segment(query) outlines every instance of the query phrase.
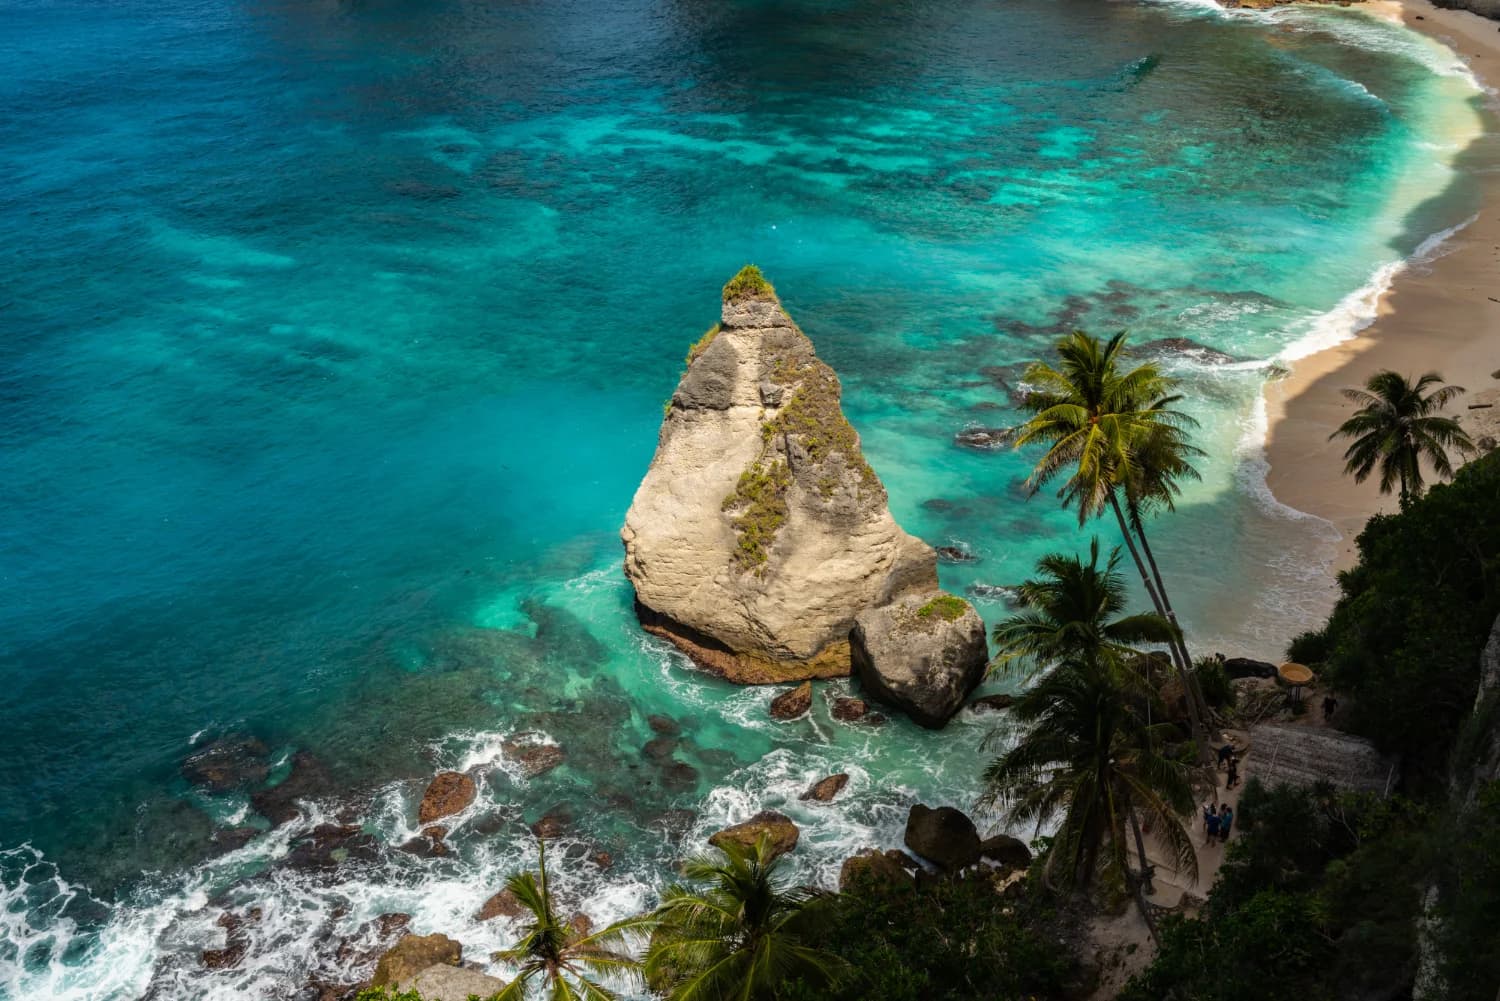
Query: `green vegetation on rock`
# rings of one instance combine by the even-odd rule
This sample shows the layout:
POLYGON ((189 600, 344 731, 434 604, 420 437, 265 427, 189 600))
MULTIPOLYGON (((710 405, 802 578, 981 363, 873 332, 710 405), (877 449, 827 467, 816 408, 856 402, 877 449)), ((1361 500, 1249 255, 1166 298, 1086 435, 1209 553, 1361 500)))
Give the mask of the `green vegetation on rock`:
POLYGON ((918 609, 916 615, 922 618, 938 617, 945 621, 955 621, 963 615, 969 606, 964 600, 949 594, 941 594, 927 602, 918 609))
POLYGON ((786 495, 791 483, 791 471, 784 461, 776 460, 767 464, 758 460, 740 474, 735 490, 724 499, 722 509, 733 513, 732 524, 738 534, 738 546, 734 555, 738 565, 745 569, 757 569, 768 561, 768 549, 788 515, 786 495))
POLYGON ((722 323, 715 323, 691 346, 685 358, 685 365, 690 366, 712 342, 722 329, 722 323))
POLYGON ((753 264, 746 264, 723 288, 723 300, 728 303, 751 297, 775 297, 774 287, 765 278, 758 267, 753 264))

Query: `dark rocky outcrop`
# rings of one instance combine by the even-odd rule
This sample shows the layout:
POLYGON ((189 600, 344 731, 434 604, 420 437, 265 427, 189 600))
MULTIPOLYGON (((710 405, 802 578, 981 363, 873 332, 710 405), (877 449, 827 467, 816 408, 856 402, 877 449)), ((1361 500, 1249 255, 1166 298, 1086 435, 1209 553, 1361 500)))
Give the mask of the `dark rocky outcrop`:
POLYGON ((798 798, 805 801, 830 802, 845 786, 849 780, 849 775, 845 773, 838 773, 827 777, 817 782, 798 798))
POLYGON ((1032 858, 1030 850, 1025 843, 1015 837, 1001 834, 983 840, 980 845, 980 854, 984 858, 1010 868, 1025 869, 1031 864, 1032 858))
POLYGON ((780 856, 793 850, 798 842, 801 831, 791 819, 778 811, 762 811, 746 821, 721 830, 709 838, 709 844, 718 847, 734 844, 747 849, 752 848, 760 837, 764 836, 769 839, 773 856, 780 856))
POLYGON ((981 451, 997 451, 1009 448, 1015 435, 1014 429, 998 427, 969 427, 954 435, 954 444, 961 447, 981 451))
POLYGON ((269 750, 263 742, 251 736, 231 735, 212 742, 192 752, 182 763, 181 770, 184 777, 192 784, 212 792, 222 792, 261 784, 267 779, 270 770, 268 758, 269 750))
POLYGON ((1013 706, 1015 698, 1012 694, 1000 693, 978 697, 969 704, 969 708, 975 712, 982 713, 997 712, 1007 710, 1013 706))
POLYGON ((885 717, 878 713, 873 713, 868 702, 864 699, 852 697, 838 697, 834 699, 830 712, 833 718, 843 722, 862 722, 873 725, 878 725, 885 722, 885 717))
POLYGON ((845 860, 840 870, 839 891, 845 893, 862 888, 883 891, 908 888, 914 885, 913 874, 891 856, 901 853, 881 852, 874 849, 867 849, 845 860))
POLYGON ((331 869, 351 860, 369 862, 374 861, 379 855, 380 844, 376 838, 363 832, 359 826, 323 823, 293 841, 283 864, 291 868, 306 871, 331 869))
POLYGON ((788 720, 799 717, 809 712, 812 702, 812 688, 811 681, 805 681, 795 688, 779 695, 771 700, 769 712, 773 719, 788 720))
POLYGON ((678 736, 681 732, 681 727, 675 720, 663 715, 654 714, 647 717, 648 726, 653 732, 661 736, 672 737, 678 736))
POLYGON ((1277 674, 1277 665, 1270 663, 1247 658, 1227 658, 1222 665, 1226 674, 1231 680, 1248 677, 1263 678, 1275 678, 1277 674))
POLYGON ((519 764, 523 777, 532 778, 542 775, 561 765, 566 758, 565 750, 556 744, 536 742, 535 738, 529 739, 517 739, 502 742, 502 749, 506 756, 519 764))
POLYGON ((293 755, 289 774, 282 782, 272 788, 255 792, 251 797, 252 808, 276 827, 300 816, 299 802, 320 799, 332 793, 335 785, 326 767, 311 752, 299 751, 293 755))
POLYGON ((914 853, 945 870, 954 871, 973 865, 980 860, 981 842, 976 827, 968 816, 954 808, 945 806, 934 809, 921 804, 911 806, 905 831, 904 842, 914 853))
POLYGON ((419 823, 425 825, 441 818, 459 813, 473 802, 478 791, 473 779, 461 772, 440 772, 430 783, 420 804, 418 816, 419 823))
POLYGON ((860 685, 875 698, 902 709, 919 725, 940 729, 956 713, 983 678, 989 658, 984 625, 977 612, 964 600, 946 594, 935 597, 913 596, 860 613, 851 634, 852 659, 860 685))
POLYGON ((934 550, 940 561, 947 563, 961 564, 978 562, 980 558, 967 549, 957 546, 940 546, 934 550))

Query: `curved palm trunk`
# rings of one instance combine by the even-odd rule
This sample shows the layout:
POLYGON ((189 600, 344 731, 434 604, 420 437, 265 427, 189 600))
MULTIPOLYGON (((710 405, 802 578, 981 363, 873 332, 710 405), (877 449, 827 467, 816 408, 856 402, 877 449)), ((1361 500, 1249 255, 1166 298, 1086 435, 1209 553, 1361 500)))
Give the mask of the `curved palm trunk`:
POLYGON ((1135 811, 1132 806, 1127 811, 1140 861, 1141 869, 1140 878, 1133 877, 1126 865, 1126 879, 1131 885, 1131 890, 1153 943, 1159 946, 1159 938, 1154 918, 1144 894, 1151 892, 1151 868, 1145 852, 1143 837, 1135 811))
POLYGON ((1186 671, 1185 681, 1189 700, 1196 703, 1199 716, 1207 725, 1210 714, 1200 686, 1192 667, 1193 661, 1186 645, 1184 633, 1172 607, 1165 585, 1147 538, 1142 521, 1138 513, 1132 511, 1130 519, 1153 576, 1162 607, 1161 612, 1177 630, 1178 636, 1175 645, 1186 671))
MULTIPOLYGON (((1184 687, 1192 730, 1198 745, 1198 757, 1201 764, 1207 765, 1211 760, 1210 739, 1197 702, 1194 698, 1189 666, 1183 663, 1181 649, 1175 644, 1170 644, 1174 666, 1184 687)), ((1135 563, 1139 574, 1156 611, 1166 617, 1166 610, 1133 536, 1115 490, 1111 489, 1108 493, 1109 502, 1124 536, 1127 547, 1135 563)))
POLYGON ((1143 888, 1146 893, 1152 892, 1152 868, 1145 850, 1143 835, 1136 813, 1132 807, 1128 813, 1140 864, 1143 888))

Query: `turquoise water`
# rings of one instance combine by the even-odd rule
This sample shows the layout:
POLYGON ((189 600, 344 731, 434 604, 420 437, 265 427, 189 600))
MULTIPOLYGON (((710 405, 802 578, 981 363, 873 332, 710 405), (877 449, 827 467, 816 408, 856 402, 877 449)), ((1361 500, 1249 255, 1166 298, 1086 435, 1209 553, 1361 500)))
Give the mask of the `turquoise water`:
POLYGON ((1087 538, 1044 497, 1024 502, 1025 457, 956 449, 955 431, 1015 420, 996 378, 1071 327, 1193 339, 1236 361, 1171 356, 1204 423, 1205 477, 1156 539, 1197 645, 1270 657, 1325 607, 1330 527, 1275 507, 1259 490, 1255 400, 1269 360, 1293 345, 1347 335, 1382 273, 1472 210, 1448 165, 1478 127, 1473 83, 1442 48, 1356 12, 1308 10, 1229 18, 1208 7, 1024 0, 1012 3, 684 3, 644 0, 498 7, 468 3, 169 3, 0 3, 0 334, 0 680, 11 694, 0 798, 0 998, 242 997, 299 986, 362 919, 401 909, 484 957, 508 932, 469 916, 527 852, 526 824, 559 803, 573 810, 567 845, 606 847, 618 861, 604 875, 574 858, 558 876, 601 919, 647 904, 678 851, 666 829, 693 810, 688 842, 762 807, 781 807, 803 823, 802 874, 827 883, 849 850, 896 843, 909 802, 973 800, 976 747, 995 722, 965 715, 938 736, 896 720, 877 730, 835 724, 821 701, 811 720, 773 727, 763 691, 736 689, 698 675, 634 628, 617 534, 689 343, 717 317, 717 287, 745 261, 760 263, 845 386, 845 406, 904 526, 932 542, 969 545, 981 561, 941 569, 950 590, 1018 581, 1040 553, 1087 538), (252 821, 244 795, 193 792, 178 770, 196 740, 253 732, 283 764, 298 749, 326 764, 323 802, 341 801, 386 843, 411 836, 413 799, 437 765, 477 767, 484 794, 452 835, 455 856, 425 861, 402 855, 316 879, 276 869, 289 829, 214 856, 213 829, 252 821), (239 969, 209 974, 197 962, 225 902, 264 909, 239 969), (527 781, 499 756, 501 738, 541 730, 569 754, 559 770, 527 781), (685 726, 672 770, 641 757, 650 712, 685 726), (835 769, 855 776, 840 802, 812 809, 795 796, 835 769))

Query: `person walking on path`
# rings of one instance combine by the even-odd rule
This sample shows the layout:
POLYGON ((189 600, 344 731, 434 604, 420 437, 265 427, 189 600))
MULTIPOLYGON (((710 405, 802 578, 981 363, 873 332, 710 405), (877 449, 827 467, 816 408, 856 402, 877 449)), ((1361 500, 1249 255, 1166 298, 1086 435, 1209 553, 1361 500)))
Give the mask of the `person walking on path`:
POLYGON ((1211 844, 1218 836, 1220 825, 1220 817, 1214 805, 1210 803, 1205 811, 1205 823, 1206 835, 1205 846, 1211 844))
POLYGON ((1234 748, 1231 743, 1227 743, 1217 749, 1217 762, 1219 767, 1223 767, 1228 760, 1232 760, 1234 753, 1234 748))
POLYGON ((1222 805, 1219 816, 1219 832, 1221 841, 1227 843, 1233 818, 1233 811, 1228 803, 1222 805))
POLYGON ((1325 695, 1322 701, 1322 706, 1323 716, 1325 723, 1330 723, 1333 716, 1337 709, 1338 701, 1332 693, 1325 695))
POLYGON ((1238 783, 1239 778, 1237 757, 1231 755, 1228 760, 1227 769, 1226 790, 1231 789, 1238 783))

